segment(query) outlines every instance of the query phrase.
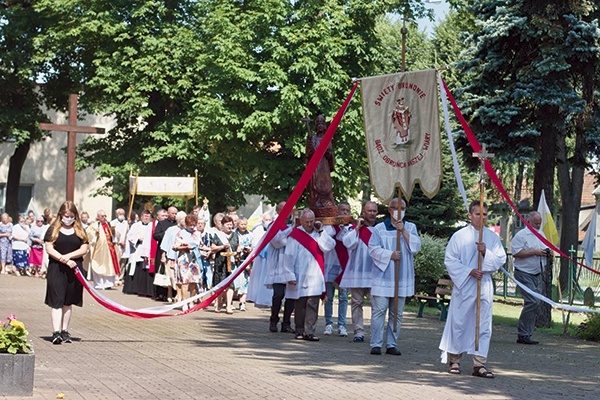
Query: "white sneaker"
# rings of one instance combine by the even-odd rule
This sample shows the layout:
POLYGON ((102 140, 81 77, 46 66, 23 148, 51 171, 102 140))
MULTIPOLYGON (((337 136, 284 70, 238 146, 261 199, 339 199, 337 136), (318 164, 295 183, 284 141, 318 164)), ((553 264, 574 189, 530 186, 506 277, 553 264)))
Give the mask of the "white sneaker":
POLYGON ((333 326, 331 325, 326 325, 324 332, 324 335, 332 335, 333 331, 333 326))
POLYGON ((245 303, 240 303, 239 308, 240 311, 246 311, 246 307, 245 303))
POLYGON ((340 326, 338 330, 338 332, 339 336, 346 337, 348 336, 347 330, 345 326, 340 326))

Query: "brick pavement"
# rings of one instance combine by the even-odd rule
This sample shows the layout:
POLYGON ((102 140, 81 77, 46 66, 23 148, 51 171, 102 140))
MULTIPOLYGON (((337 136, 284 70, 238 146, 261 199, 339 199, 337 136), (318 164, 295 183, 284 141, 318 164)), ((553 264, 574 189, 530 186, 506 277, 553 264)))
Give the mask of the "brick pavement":
MULTIPOLYGON (((86 293, 83 309, 75 308, 70 331, 76 340, 71 344, 53 345, 49 342, 51 331, 49 308, 44 305, 45 281, 41 279, 0 275, 0 317, 13 313, 26 324, 35 348, 36 364, 33 399, 53 399, 62 392, 67 400, 84 399, 328 399, 402 398, 407 399, 590 399, 600 398, 600 345, 569 338, 536 334, 542 345, 524 346, 515 344, 516 328, 494 327, 488 366, 496 373, 496 380, 471 377, 471 360, 465 357, 462 376, 451 376, 439 361, 438 345, 444 325, 434 317, 416 318, 414 313, 406 311, 399 344, 402 356, 370 356, 368 343, 352 343, 352 337, 322 337, 320 342, 295 341, 292 334, 268 333, 268 313, 250 305, 247 312, 236 311, 234 315, 216 314, 209 309, 181 317, 140 320, 115 314, 99 306, 86 293)), ((112 298, 133 308, 156 305, 149 300, 112 290, 105 292, 112 298)), ((318 333, 324 328, 321 308, 318 333)))

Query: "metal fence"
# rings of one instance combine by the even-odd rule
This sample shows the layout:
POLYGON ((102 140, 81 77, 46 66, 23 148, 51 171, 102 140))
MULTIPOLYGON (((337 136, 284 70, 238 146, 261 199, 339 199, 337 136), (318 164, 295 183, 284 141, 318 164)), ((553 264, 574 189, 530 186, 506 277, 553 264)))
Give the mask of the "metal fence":
MULTIPOLYGON (((569 302, 574 292, 574 303, 579 304, 584 304, 584 294, 587 289, 588 293, 593 293, 593 300, 595 305, 600 305, 600 275, 585 268, 581 268, 576 264, 570 261, 569 276, 569 285, 558 290, 557 278, 558 278, 560 269, 561 257, 555 257, 552 267, 552 300, 559 302, 559 292, 562 296, 562 302, 569 302)), ((506 298, 515 297, 520 298, 520 293, 515 283, 500 271, 494 274, 495 294, 506 298)), ((510 274, 514 275, 514 267, 512 254, 507 252, 507 260, 505 267, 510 274)), ((592 269, 600 272, 600 258, 593 258, 592 269)), ((583 257, 576 257, 576 261, 584 263, 583 257)))

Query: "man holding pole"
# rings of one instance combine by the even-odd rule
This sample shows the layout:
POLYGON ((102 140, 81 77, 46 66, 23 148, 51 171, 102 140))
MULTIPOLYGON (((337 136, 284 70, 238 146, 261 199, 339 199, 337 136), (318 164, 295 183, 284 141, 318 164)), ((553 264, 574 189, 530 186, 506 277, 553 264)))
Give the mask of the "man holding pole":
POLYGON ((492 274, 506 262, 506 253, 498 236, 491 230, 485 227, 487 220, 487 206, 478 200, 470 203, 468 215, 470 224, 456 232, 451 238, 446 248, 445 257, 445 265, 453 282, 452 299, 450 304, 446 323, 440 345, 442 362, 448 364, 448 371, 452 374, 460 374, 460 365, 462 353, 473 354, 474 376, 494 379, 494 374, 486 368, 487 357, 492 331, 492 315, 493 289, 492 274), (476 319, 478 303, 480 308, 479 326, 476 319), (480 287, 480 302, 477 301, 478 284, 480 287), (478 258, 481 264, 478 269, 478 258))
POLYGON ((369 242, 369 253, 373 260, 371 295, 372 314, 371 319, 371 354, 376 355, 382 354, 385 320, 385 315, 388 311, 388 318, 386 340, 386 354, 395 355, 402 355, 397 346, 398 332, 402 322, 402 316, 406 297, 414 296, 414 255, 421 249, 421 242, 415 224, 403 220, 407 204, 402 200, 399 204, 398 198, 393 198, 388 205, 388 210, 390 218, 376 225, 369 242), (398 307, 396 312, 394 307, 395 287, 398 287, 398 307), (395 264, 400 261, 399 274, 396 274, 395 264))

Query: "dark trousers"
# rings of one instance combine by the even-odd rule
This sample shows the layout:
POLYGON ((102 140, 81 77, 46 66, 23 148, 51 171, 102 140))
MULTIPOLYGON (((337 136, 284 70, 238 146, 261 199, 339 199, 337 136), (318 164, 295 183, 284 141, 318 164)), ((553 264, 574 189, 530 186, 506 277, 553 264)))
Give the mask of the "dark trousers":
POLYGON ((313 335, 315 334, 318 315, 318 311, 320 295, 315 296, 301 297, 295 301, 295 320, 296 334, 313 335))
MULTIPOLYGON (((279 321, 279 314, 284 297, 285 298, 286 284, 276 283, 273 286, 273 294, 272 301, 270 322, 277 324, 279 321)), ((294 310, 294 299, 285 299, 284 308, 283 322, 282 325, 285 326, 291 326, 291 315, 294 310)))

